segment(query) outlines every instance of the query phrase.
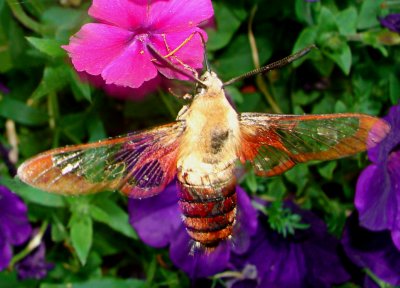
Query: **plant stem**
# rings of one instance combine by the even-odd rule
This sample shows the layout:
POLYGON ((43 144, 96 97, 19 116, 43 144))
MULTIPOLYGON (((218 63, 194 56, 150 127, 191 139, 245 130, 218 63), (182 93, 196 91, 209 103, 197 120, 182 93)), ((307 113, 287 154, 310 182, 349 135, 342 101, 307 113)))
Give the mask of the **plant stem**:
POLYGON ((37 234, 32 238, 24 249, 14 256, 10 262, 9 267, 9 269, 13 269, 14 265, 18 262, 20 261, 33 251, 33 250, 39 246, 42 240, 44 234, 48 226, 48 222, 44 221, 41 226, 37 234))
POLYGON ((29 29, 39 34, 42 34, 45 30, 43 25, 36 21, 32 18, 26 14, 21 3, 17 2, 14 0, 6 0, 8 4, 8 5, 16 19, 22 24, 29 29))
MULTIPOLYGON (((254 5, 251 11, 249 20, 248 25, 248 35, 251 49, 252 53, 253 62, 256 69, 261 67, 260 66, 259 55, 256 42, 253 31, 252 30, 252 26, 255 14, 257 10, 257 5, 254 5)), ((269 93, 267 85, 262 75, 260 74, 256 76, 256 82, 257 86, 261 92, 264 96, 274 112, 275 113, 282 114, 282 111, 276 102, 271 94, 269 93)))

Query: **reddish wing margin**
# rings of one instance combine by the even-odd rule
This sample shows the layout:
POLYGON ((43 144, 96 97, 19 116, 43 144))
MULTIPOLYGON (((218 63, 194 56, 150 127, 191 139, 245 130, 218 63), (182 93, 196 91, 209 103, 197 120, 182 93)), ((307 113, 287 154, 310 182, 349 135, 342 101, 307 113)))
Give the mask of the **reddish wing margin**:
POLYGON ((139 198, 150 197, 162 191, 175 175, 176 171, 177 152, 181 135, 185 128, 183 122, 175 122, 141 132, 88 144, 79 145, 55 149, 40 154, 24 162, 18 169, 18 176, 25 183, 49 192, 71 195, 94 193, 106 190, 118 190, 130 197, 139 198))
POLYGON ((315 160, 331 160, 351 155, 373 147, 383 139, 391 131, 388 123, 378 118, 362 114, 303 115, 284 115, 253 113, 244 113, 240 115, 241 145, 239 156, 242 163, 249 161, 253 166, 258 176, 272 176, 280 174, 291 168, 297 163, 315 160))

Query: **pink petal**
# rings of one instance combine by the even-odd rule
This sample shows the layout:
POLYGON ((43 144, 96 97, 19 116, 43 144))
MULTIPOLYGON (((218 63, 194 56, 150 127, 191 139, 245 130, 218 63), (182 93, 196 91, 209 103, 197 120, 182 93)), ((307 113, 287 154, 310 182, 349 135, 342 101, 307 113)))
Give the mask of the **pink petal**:
POLYGON ((189 1, 181 0, 173 0, 169 1, 155 1, 151 4, 150 11, 150 16, 149 23, 153 31, 157 33, 165 33, 182 31, 196 27, 200 23, 212 17, 214 13, 212 5, 210 0, 189 1))
POLYGON ((124 87, 112 84, 105 84, 103 88, 108 95, 121 99, 126 100, 140 101, 142 100, 151 93, 157 90, 157 88, 161 86, 162 80, 161 75, 157 74, 155 78, 143 83, 144 84, 137 88, 124 87))
POLYGON ((103 22, 108 23, 127 29, 131 30, 131 31, 143 26, 146 22, 147 16, 147 0, 93 0, 93 3, 89 10, 89 15, 103 22))
MULTIPOLYGON (((198 28, 175 33, 169 33, 165 35, 166 43, 164 41, 161 35, 155 35, 150 38, 155 48, 164 56, 178 47, 188 39, 188 37, 192 37, 189 41, 182 46, 173 56, 168 58, 172 62, 180 69, 192 73, 183 67, 181 63, 183 63, 194 69, 200 68, 203 66, 204 48, 200 35, 197 33, 202 33, 204 40, 207 41, 207 36, 204 31, 198 28), (169 50, 165 47, 167 42, 169 50)), ((157 68, 165 77, 172 79, 172 78, 184 80, 191 79, 177 70, 172 68, 168 65, 160 60, 157 63, 157 68)))
POLYGON ((157 69, 152 61, 153 57, 149 53, 147 49, 141 41, 133 41, 128 47, 103 70, 102 75, 107 84, 113 84, 135 88, 141 86, 144 82, 154 78, 157 76, 157 69))
POLYGON ((101 74, 104 68, 108 65, 126 49, 130 39, 133 37, 131 32, 115 27, 103 24, 98 24, 90 23, 83 26, 79 32, 70 39, 70 44, 66 46, 61 46, 68 52, 77 71, 85 71, 93 75, 97 75, 101 74))

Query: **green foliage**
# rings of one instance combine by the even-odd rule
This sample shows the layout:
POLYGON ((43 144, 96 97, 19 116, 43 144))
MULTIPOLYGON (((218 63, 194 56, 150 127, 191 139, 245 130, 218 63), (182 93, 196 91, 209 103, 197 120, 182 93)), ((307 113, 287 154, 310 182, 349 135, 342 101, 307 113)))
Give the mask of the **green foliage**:
MULTIPOLYGON (((399 50, 400 36, 381 27, 377 19, 390 11, 381 7, 382 1, 366 0, 324 1, 310 2, 302 0, 261 1, 240 1, 214 0, 216 29, 208 28, 208 56, 213 68, 224 81, 255 68, 254 59, 257 55, 261 66, 282 58, 313 43, 319 48, 291 65, 263 76, 261 81, 267 90, 260 89, 260 82, 249 78, 226 89, 239 111, 273 113, 273 103, 284 113, 314 113, 359 112, 383 116, 389 107, 400 101, 399 50), (249 17, 257 4, 251 28, 258 50, 249 43, 249 17)), ((50 148, 93 141, 172 121, 181 103, 163 91, 153 93, 140 102, 123 101, 108 96, 100 89, 91 86, 80 78, 71 66, 66 53, 60 46, 68 43, 69 37, 88 21, 87 10, 91 1, 83 1, 75 8, 62 6, 61 1, 39 0, 18 1, 12 0, 0 0, 0 83, 6 85, 10 93, 0 93, 0 135, 6 135, 6 120, 12 120, 16 126, 20 156, 17 165, 31 156, 50 148)), ((27 186, 8 175, 6 166, 0 161, 0 184, 5 185, 22 197, 29 207, 29 218, 35 227, 48 220, 50 233, 47 240, 47 259, 56 265, 44 280, 17 281, 15 270, 0 272, 0 287, 39 287, 46 288, 71 287, 189 287, 188 277, 171 266, 166 250, 148 248, 142 243, 128 222, 127 199, 117 194, 108 192, 82 197, 66 197, 41 191, 27 186)), ((257 207, 268 216, 271 228, 286 236, 307 227, 300 217, 281 205, 287 199, 291 199, 304 208, 317 212, 325 221, 331 234, 340 236, 347 214, 353 207, 355 183, 360 172, 368 163, 365 154, 341 160, 300 164, 282 176, 266 179, 255 176, 252 172, 246 173, 241 184, 252 195, 273 201, 270 206, 257 207)), ((8 138, 1 136, 0 141, 4 146, 11 147, 8 138)))

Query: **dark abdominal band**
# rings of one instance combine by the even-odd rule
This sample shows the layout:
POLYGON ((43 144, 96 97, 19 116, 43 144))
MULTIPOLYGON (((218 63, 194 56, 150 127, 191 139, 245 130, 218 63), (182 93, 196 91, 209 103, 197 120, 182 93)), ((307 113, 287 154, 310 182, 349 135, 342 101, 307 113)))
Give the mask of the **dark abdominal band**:
POLYGON ((233 180, 223 187, 200 187, 178 182, 179 184, 179 205, 184 216, 184 223, 188 233, 191 238, 196 241, 207 247, 214 247, 227 238, 232 234, 236 213, 236 205, 237 199, 235 187, 235 179, 231 179, 233 180))

